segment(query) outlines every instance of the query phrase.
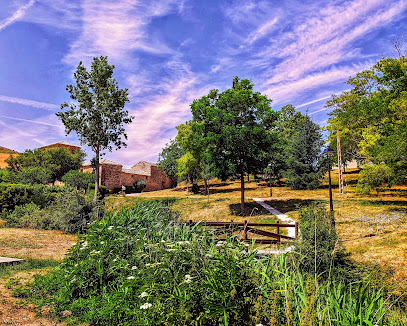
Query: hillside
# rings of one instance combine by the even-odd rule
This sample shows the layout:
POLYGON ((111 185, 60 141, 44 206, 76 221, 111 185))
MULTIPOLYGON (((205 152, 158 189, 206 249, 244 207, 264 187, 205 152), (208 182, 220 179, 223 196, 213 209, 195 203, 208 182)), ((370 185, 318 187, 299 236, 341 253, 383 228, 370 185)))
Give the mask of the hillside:
POLYGON ((0 153, 3 154, 18 154, 18 152, 4 147, 0 146, 0 153))

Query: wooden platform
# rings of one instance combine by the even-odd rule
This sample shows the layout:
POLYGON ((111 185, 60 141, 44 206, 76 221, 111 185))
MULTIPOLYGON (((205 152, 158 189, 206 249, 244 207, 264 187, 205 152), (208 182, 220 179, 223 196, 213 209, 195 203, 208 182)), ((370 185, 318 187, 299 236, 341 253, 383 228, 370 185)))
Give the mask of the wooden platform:
POLYGON ((18 264, 24 261, 23 259, 11 258, 4 257, 0 257, 0 264, 9 264, 11 265, 18 264))

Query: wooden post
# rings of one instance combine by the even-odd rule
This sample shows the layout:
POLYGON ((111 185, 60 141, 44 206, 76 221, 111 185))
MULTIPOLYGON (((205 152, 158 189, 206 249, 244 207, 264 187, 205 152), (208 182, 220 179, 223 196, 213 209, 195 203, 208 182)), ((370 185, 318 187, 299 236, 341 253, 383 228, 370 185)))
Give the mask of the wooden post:
POLYGON ((295 222, 295 239, 297 239, 298 235, 298 222, 295 222))
POLYGON ((190 229, 191 229, 192 224, 192 220, 189 220, 188 224, 190 229))
MULTIPOLYGON (((277 226, 276 228, 276 232, 279 236, 280 232, 280 226, 277 226)), ((275 222, 278 224, 280 224, 280 221, 275 222)))
POLYGON ((338 167, 339 185, 339 192, 340 194, 344 194, 343 178, 342 169, 341 149, 341 147, 339 131, 337 131, 337 149, 338 163, 338 167))
POLYGON ((247 220, 244 221, 244 225, 243 236, 244 240, 247 240, 247 224, 248 224, 247 220))

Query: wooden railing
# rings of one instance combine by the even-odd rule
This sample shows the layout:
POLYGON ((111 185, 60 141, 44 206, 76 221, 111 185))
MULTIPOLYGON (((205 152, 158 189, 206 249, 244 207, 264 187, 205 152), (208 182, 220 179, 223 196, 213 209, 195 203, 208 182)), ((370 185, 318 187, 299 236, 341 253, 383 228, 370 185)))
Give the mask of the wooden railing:
POLYGON ((278 223, 249 223, 247 220, 243 222, 208 222, 204 221, 196 222, 190 220, 187 222, 183 222, 191 227, 198 224, 203 226, 214 227, 218 227, 213 230, 213 233, 217 234, 230 233, 238 231, 243 231, 239 237, 239 239, 248 242, 254 241, 255 243, 262 244, 280 243, 282 239, 289 240, 295 240, 298 235, 298 223, 296 222, 293 224, 285 224, 277 222, 278 223), (293 227, 295 231, 295 236, 293 237, 287 236, 280 233, 280 228, 290 228, 293 227), (248 233, 252 233, 273 239, 263 239, 248 238, 248 233), (276 232, 275 233, 259 229, 253 227, 262 227, 275 228, 276 232))

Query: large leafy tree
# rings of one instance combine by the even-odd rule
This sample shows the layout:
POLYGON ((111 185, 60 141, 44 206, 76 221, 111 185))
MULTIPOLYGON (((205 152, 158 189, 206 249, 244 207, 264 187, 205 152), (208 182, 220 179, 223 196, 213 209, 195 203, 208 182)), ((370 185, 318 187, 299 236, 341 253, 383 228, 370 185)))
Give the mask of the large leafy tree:
POLYGON ((222 179, 232 175, 239 175, 241 182, 241 208, 244 209, 244 175, 249 171, 255 171, 264 168, 265 160, 258 160, 269 148, 273 133, 271 129, 276 117, 275 112, 270 109, 271 100, 261 93, 253 91, 253 83, 249 80, 236 77, 233 80, 233 87, 222 92, 218 90, 211 90, 208 95, 193 101, 191 108, 193 117, 192 124, 193 133, 200 137, 207 151, 210 161, 213 165, 215 174, 222 179))
POLYGON ((95 185, 95 198, 96 200, 99 188, 99 162, 100 156, 104 154, 106 150, 112 151, 114 147, 119 149, 123 146, 127 146, 123 139, 127 140, 127 135, 125 132, 125 124, 131 123, 133 117, 129 116, 128 111, 123 108, 128 100, 128 89, 120 89, 117 82, 113 77, 114 65, 109 65, 106 57, 101 56, 100 58, 94 57, 89 73, 81 61, 74 73, 75 85, 67 85, 67 91, 69 92, 72 102, 61 104, 61 111, 56 114, 65 126, 66 133, 76 132, 82 144, 88 145, 93 151, 95 155, 92 161, 96 172, 95 185))
POLYGON ((371 69, 364 71, 349 79, 347 83, 352 86, 350 90, 332 98, 326 106, 333 109, 329 122, 330 138, 333 145, 336 140, 336 135, 339 131, 341 138, 342 151, 353 158, 361 159, 378 164, 384 163, 394 170, 393 182, 402 181, 407 175, 407 88, 407 58, 401 55, 397 58, 384 58, 378 61, 371 69))

